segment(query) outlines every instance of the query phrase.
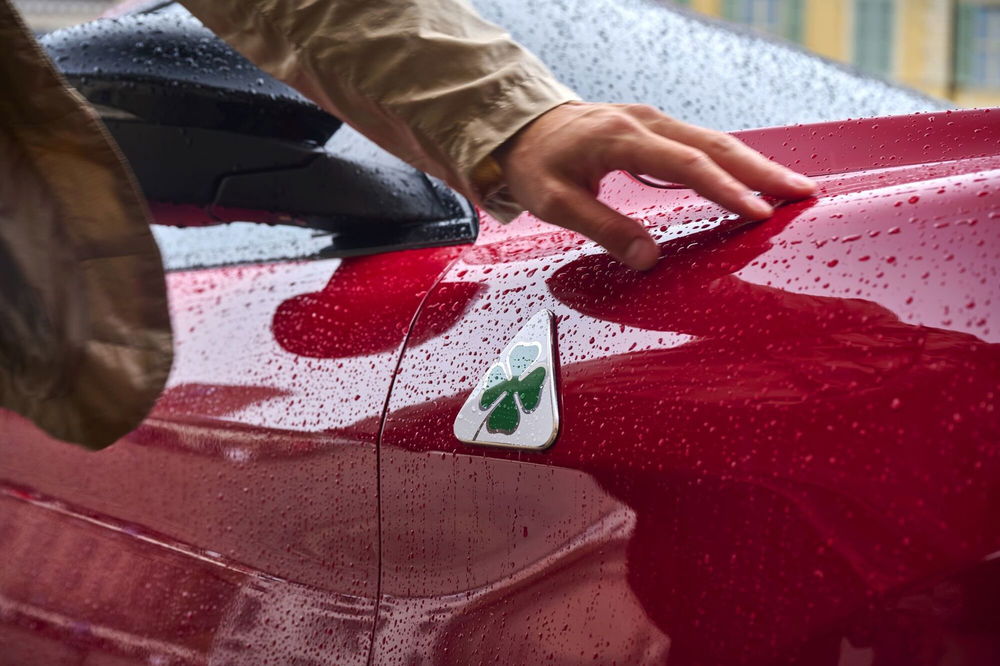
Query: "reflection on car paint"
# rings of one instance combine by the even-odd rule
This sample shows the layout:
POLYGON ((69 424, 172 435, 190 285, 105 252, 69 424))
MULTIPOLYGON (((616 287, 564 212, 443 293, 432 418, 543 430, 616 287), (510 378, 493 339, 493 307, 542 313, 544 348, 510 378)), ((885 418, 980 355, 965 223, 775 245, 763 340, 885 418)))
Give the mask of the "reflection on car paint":
MULTIPOLYGON (((823 179, 818 200, 784 205, 771 221, 740 228, 690 191, 649 189, 620 174, 605 180, 602 197, 650 227, 665 252, 655 271, 641 276, 618 266, 581 238, 525 218, 504 229, 488 220, 477 245, 346 260, 175 271, 169 278, 179 357, 169 389, 142 429, 97 455, 51 441, 18 417, 0 412, 0 657, 20 664, 95 661, 134 663, 603 663, 869 665, 998 664, 1000 537, 996 524, 998 464, 998 173, 996 112, 968 112, 769 130, 743 136, 764 153, 823 179), (467 448, 455 440, 450 427, 465 397, 517 328, 541 307, 558 316, 564 428, 558 445, 543 454, 467 448)), ((499 0, 479 6, 513 30, 586 97, 653 103, 683 118, 726 129, 935 108, 936 103, 752 36, 727 34, 638 0, 542 3, 525 16, 522 3, 499 0)), ((287 228, 258 233, 236 226, 159 232, 174 269, 310 257, 321 240, 287 228)))
MULTIPOLYGON (((960 160, 917 169, 883 167, 909 163, 919 148, 895 145, 871 174, 832 175, 853 156, 834 156, 818 199, 787 204, 766 222, 728 230, 719 210, 686 191, 648 189, 623 175, 606 178, 601 195, 624 212, 641 216, 661 243, 663 258, 649 274, 635 274, 567 232, 549 232, 528 217, 500 232, 487 223, 479 242, 448 270, 438 287, 469 283, 485 287, 447 335, 407 344, 390 401, 381 450, 383 600, 376 632, 376 663, 460 663, 469 649, 502 663, 638 663, 637 647, 653 641, 670 664, 939 664, 956 652, 969 664, 991 664, 1000 653, 997 598, 979 590, 1000 590, 1000 570, 989 557, 1000 548, 995 522, 996 442, 1000 440, 1000 310, 997 278, 1000 162, 986 136, 998 136, 989 114, 956 114, 939 127, 933 117, 891 121, 960 160), (557 445, 539 457, 498 450, 470 451, 451 436, 450 426, 468 391, 513 332, 540 307, 558 316, 564 430, 557 445), (587 530, 575 522, 594 502, 580 490, 582 478, 634 518, 616 578, 614 545, 601 552, 599 566, 563 555, 562 546, 587 530), (414 618, 448 614, 448 599, 477 596, 487 581, 494 600, 455 612, 448 631, 414 618), (521 592, 517 582, 540 566, 550 566, 575 587, 549 588, 542 579, 521 592), (607 640, 608 628, 637 604, 621 640, 607 640), (980 141, 942 138, 963 123, 980 141), (500 461, 515 467, 513 477, 496 472, 500 461)), ((449 292, 433 290, 413 329, 416 336, 448 307, 449 292)), ((844 129, 847 144, 872 128, 860 122, 844 129)))
MULTIPOLYGON (((378 576, 376 444, 381 414, 399 350, 419 300, 396 300, 397 310, 368 320, 367 334, 378 343, 335 358, 307 357, 284 348, 274 334, 307 336, 319 329, 349 331, 371 301, 390 291, 383 281, 360 289, 352 265, 376 266, 376 258, 178 271, 168 275, 177 353, 168 389, 142 427, 108 449, 95 454, 49 439, 20 417, 0 411, 0 483, 10 484, 0 516, 0 662, 47 665, 70 654, 87 659, 196 664, 302 659, 304 663, 366 664, 376 607, 378 576), (309 293, 324 317, 286 321, 281 306, 309 293), (355 314, 323 306, 324 297, 350 297, 355 314), (19 660, 21 654, 53 655, 53 661, 19 660), (64 508, 54 517, 53 502, 64 508)), ((384 255, 396 268, 382 275, 415 291, 427 290, 456 252, 454 247, 384 255)))

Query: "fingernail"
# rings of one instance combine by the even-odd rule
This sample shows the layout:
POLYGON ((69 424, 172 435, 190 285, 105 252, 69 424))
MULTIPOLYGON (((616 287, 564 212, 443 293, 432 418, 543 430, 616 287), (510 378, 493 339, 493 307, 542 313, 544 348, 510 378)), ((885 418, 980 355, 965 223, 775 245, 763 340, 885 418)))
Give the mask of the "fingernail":
POLYGON ((647 239, 641 238, 635 238, 628 246, 624 256, 624 260, 629 266, 638 270, 645 270, 652 267, 658 256, 658 247, 647 239))
POLYGON ((816 189, 817 185, 813 180, 803 175, 796 173, 786 176, 786 183, 793 188, 801 190, 807 190, 811 191, 816 189))
POLYGON ((748 208, 752 211, 753 216, 760 219, 768 217, 773 213, 773 208, 765 201, 752 194, 746 194, 743 198, 746 203, 748 208))

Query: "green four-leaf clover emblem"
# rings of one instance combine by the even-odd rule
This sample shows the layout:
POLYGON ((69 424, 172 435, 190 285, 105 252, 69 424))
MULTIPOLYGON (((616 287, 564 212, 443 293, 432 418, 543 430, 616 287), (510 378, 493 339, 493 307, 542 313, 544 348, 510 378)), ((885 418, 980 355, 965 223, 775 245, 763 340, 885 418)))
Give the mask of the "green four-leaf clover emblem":
POLYGON ((558 374, 555 363, 554 315, 548 310, 540 310, 533 315, 509 341, 470 393, 455 418, 453 431, 457 440, 474 445, 496 446, 539 451, 546 449, 555 441, 559 430, 559 409, 557 397, 558 374))
POLYGON ((489 432, 496 433, 513 434, 520 425, 521 412, 530 413, 539 406, 546 374, 546 367, 539 366, 529 372, 525 372, 540 356, 541 348, 538 343, 520 343, 513 347, 508 357, 509 373, 502 363, 494 365, 487 377, 486 386, 481 395, 479 402, 480 409, 484 411, 491 409, 486 422, 486 427, 489 432))

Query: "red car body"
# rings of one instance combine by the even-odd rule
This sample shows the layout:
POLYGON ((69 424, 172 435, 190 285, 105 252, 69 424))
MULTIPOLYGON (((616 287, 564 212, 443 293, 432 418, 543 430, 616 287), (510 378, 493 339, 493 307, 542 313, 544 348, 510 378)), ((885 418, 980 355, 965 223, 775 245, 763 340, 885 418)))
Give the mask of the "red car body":
POLYGON ((486 219, 476 243, 347 259, 281 262, 169 273, 177 353, 169 388, 143 427, 99 454, 51 440, 16 415, 0 412, 0 664, 336 664, 497 663, 913 665, 1000 664, 1000 110, 939 113, 743 132, 744 141, 821 181, 819 197, 785 204, 766 222, 746 226, 686 189, 650 186, 618 173, 605 179, 601 197, 649 226, 665 253, 655 270, 640 274, 621 267, 588 241, 525 216, 506 228, 486 219), (520 325, 543 308, 555 313, 562 430, 552 447, 540 453, 473 446, 456 441, 451 426, 464 400, 520 325))

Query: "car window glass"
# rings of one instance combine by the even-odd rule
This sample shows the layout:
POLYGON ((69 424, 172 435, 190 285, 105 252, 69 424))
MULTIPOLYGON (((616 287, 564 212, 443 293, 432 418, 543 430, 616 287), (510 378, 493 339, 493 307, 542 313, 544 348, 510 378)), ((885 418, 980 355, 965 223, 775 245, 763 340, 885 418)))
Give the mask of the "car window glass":
POLYGON ((788 42, 772 39, 736 25, 707 18, 660 0, 581 0, 533 3, 526 12, 524 0, 472 0, 474 6, 488 19, 502 26, 543 60, 556 76, 586 99, 652 105, 683 120, 725 131, 901 114, 945 108, 951 104, 863 74, 856 69, 821 58, 788 42))
MULTIPOLYGON (((183 227, 153 224, 153 232, 160 249, 167 271, 207 268, 215 266, 322 258, 341 255, 336 253, 333 233, 303 226, 267 224, 250 221, 183 227)), ((352 162, 379 170, 415 170, 400 159, 390 154, 345 124, 325 143, 325 150, 339 156, 349 157, 352 162)), ((475 237, 476 226, 471 206, 463 206, 460 215, 473 217, 469 226, 471 237, 453 242, 471 242, 475 237)), ((442 182, 427 177, 428 184, 437 191, 448 191, 442 182)), ((456 201, 462 200, 458 195, 453 195, 456 201)))

